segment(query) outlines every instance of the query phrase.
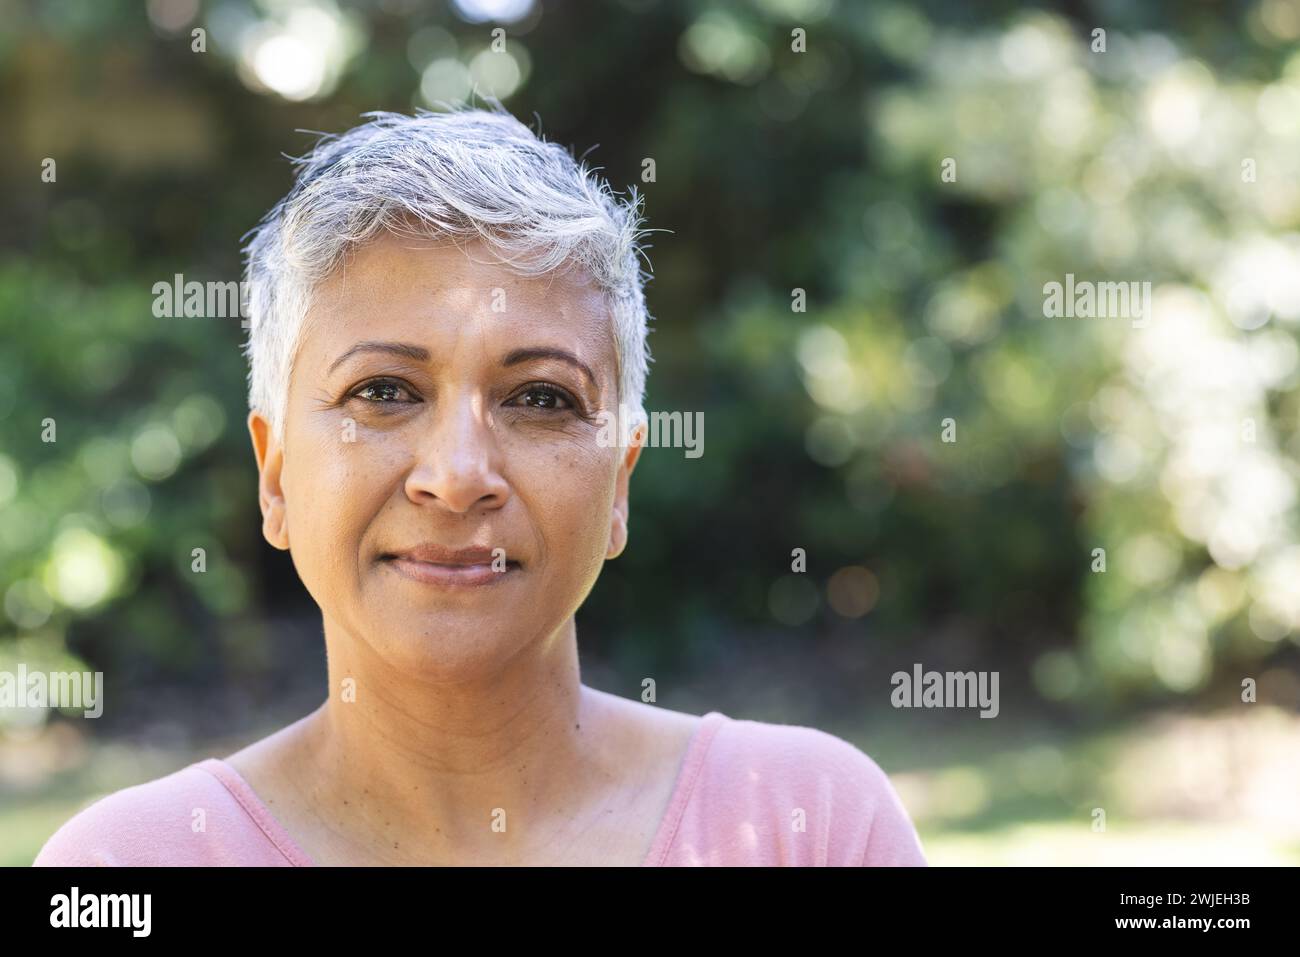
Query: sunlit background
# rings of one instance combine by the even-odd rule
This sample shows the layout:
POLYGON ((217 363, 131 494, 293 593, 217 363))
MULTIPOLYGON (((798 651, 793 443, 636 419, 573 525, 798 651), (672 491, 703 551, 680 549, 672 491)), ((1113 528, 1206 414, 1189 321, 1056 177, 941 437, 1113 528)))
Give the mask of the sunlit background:
POLYGON ((156 319, 154 282, 238 280, 240 238, 290 185, 289 157, 374 110, 442 109, 488 95, 646 200, 653 266, 650 409, 703 411, 705 455, 648 449, 634 478, 631 547, 605 574, 578 620, 585 682, 633 698, 651 676, 664 707, 819 727, 857 743, 892 775, 935 864, 1300 863, 1300 546, 1296 542, 1300 396, 1300 0, 1021 5, 800 0, 626 0, 597 4, 496 0, 332 2, 328 0, 0 0, 0 669, 103 670, 104 717, 0 709, 0 863, 26 864, 56 827, 93 797, 235 749, 313 708, 325 694, 319 618, 286 557, 263 544, 245 418, 239 319, 156 319), (914 667, 1000 673, 1001 714, 892 709, 890 675, 914 667), (1151 320, 1043 318, 1043 286, 1069 274, 1082 280, 1151 282, 1151 320), (957 442, 941 442, 942 420, 955 421, 957 442), (792 572, 792 550, 806 551, 807 572, 792 572))

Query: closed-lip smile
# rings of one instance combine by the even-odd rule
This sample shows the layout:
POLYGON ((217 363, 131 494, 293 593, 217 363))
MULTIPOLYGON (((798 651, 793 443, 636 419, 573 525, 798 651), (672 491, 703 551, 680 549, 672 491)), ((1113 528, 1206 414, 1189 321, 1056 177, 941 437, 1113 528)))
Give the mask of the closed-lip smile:
POLYGON ((381 554, 380 561, 388 565, 404 577, 420 583, 444 587, 478 587, 499 583, 513 576, 521 567, 520 561, 509 558, 505 548, 477 547, 454 549, 431 543, 426 543, 414 547, 381 554))

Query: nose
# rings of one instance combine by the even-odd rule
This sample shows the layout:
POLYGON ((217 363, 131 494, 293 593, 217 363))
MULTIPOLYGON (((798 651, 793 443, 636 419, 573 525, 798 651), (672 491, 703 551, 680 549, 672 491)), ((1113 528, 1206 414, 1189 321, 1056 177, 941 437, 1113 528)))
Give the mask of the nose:
POLYGON ((499 468, 500 449, 481 397, 471 393, 457 396, 444 395, 432 410, 432 428, 423 436, 416 463, 405 481, 406 494, 416 505, 434 505, 450 513, 466 514, 476 509, 493 509, 502 507, 510 496, 510 488, 499 468))

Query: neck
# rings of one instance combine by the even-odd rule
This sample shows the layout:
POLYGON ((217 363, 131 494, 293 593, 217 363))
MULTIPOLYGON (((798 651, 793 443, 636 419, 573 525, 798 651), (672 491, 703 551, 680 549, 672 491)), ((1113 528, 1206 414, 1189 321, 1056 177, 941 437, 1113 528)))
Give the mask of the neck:
POLYGON ((601 695, 581 685, 574 623, 572 617, 548 640, 528 644, 504 668, 469 679, 440 680, 386 663, 366 642, 325 621, 330 689, 327 702, 307 719, 303 769, 310 782, 322 821, 347 821, 347 834, 395 859, 419 850, 424 857, 469 855, 486 860, 519 856, 553 834, 561 822, 575 817, 574 782, 605 778, 595 765, 597 732, 604 725, 601 695))

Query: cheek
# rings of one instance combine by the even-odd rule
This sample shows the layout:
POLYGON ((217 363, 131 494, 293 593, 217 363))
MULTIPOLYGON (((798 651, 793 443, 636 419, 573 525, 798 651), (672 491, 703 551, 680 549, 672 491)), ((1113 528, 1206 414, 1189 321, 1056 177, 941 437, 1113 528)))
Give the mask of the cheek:
POLYGON ((544 543, 548 556, 576 575, 585 578, 601 567, 607 547, 611 512, 615 488, 616 449, 600 448, 593 440, 514 450, 509 465, 515 493, 522 499, 544 543))
POLYGON ((338 582, 341 576, 356 576, 361 540, 373 519, 391 493, 393 482, 398 482, 406 453, 391 441, 358 430, 354 441, 347 441, 341 429, 323 428, 316 430, 300 430, 293 446, 287 449, 284 481, 291 548, 305 575, 338 582))

